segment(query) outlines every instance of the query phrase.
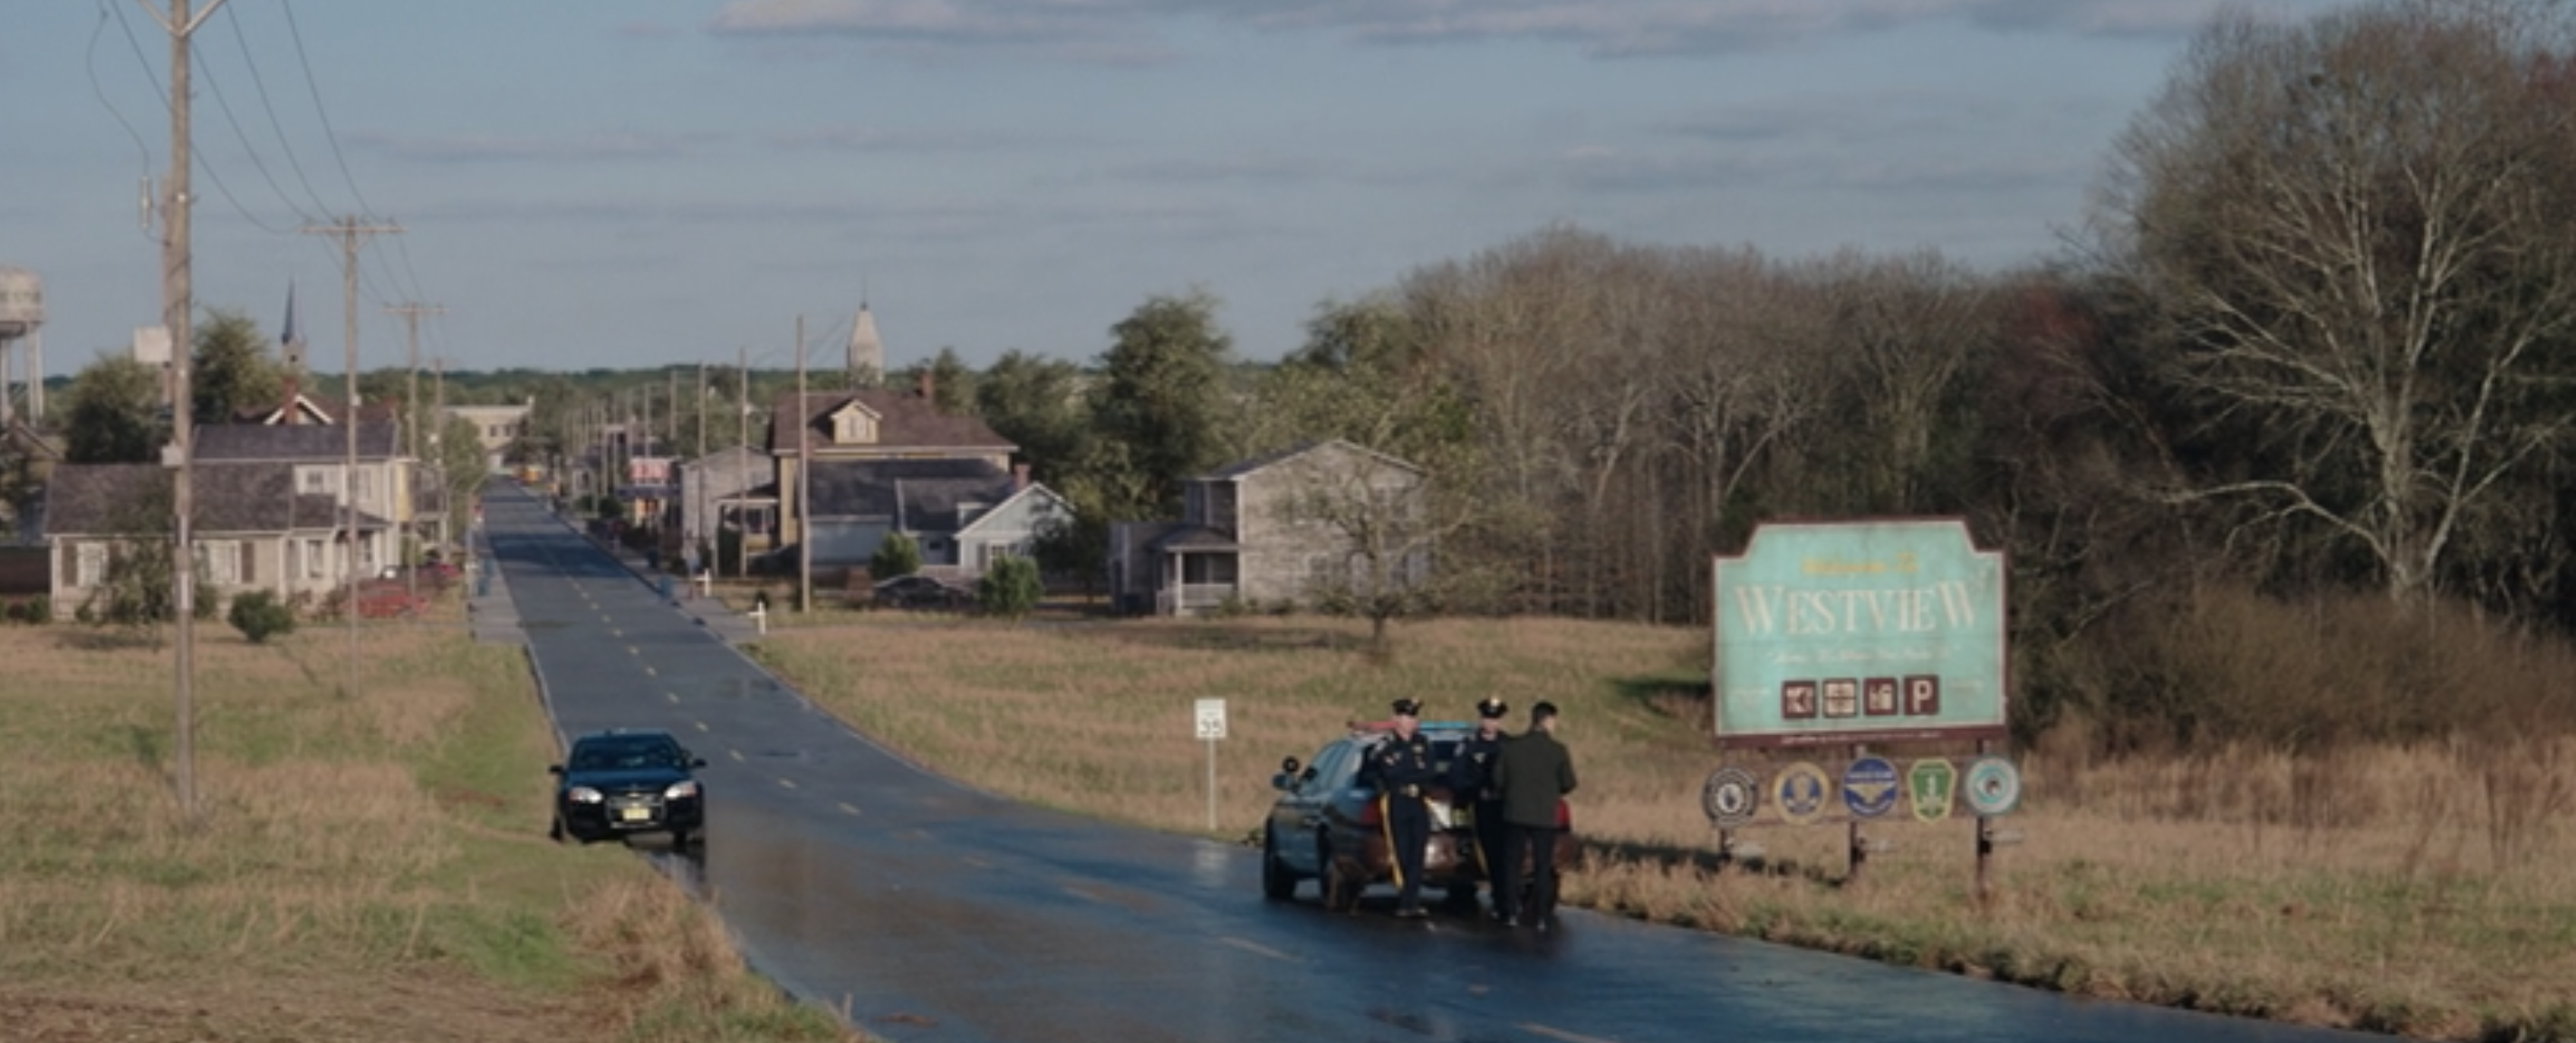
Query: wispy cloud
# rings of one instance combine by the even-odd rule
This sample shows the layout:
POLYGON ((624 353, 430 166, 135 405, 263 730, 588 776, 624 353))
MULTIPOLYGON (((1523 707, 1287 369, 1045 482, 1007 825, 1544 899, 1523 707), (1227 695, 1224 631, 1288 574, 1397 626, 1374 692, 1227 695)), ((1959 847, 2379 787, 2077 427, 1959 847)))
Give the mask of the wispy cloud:
POLYGON ((614 132, 578 138, 561 138, 478 136, 406 138, 381 135, 353 134, 347 139, 354 145, 397 158, 425 163, 547 163, 678 157, 690 154, 702 146, 723 140, 723 135, 708 133, 671 135, 634 132, 614 132))
POLYGON ((910 153, 955 153, 1000 151, 1025 148, 1054 147, 1079 143, 1075 136, 987 133, 966 131, 869 128, 840 126, 771 135, 769 143, 781 149, 839 151, 910 153))
MULTIPOLYGON (((2101 36, 2182 36, 2201 25, 2225 0, 1622 0, 1231 0, 1212 4, 1202 0, 729 0, 708 22, 711 33, 746 35, 836 35, 890 44, 1051 52, 1062 57, 1137 61, 1170 55, 1159 23, 1184 18, 1212 18, 1275 31, 1319 32, 1383 44, 1432 44, 1491 39, 1553 40, 1603 58, 1761 51, 1804 45, 1830 37, 1884 31, 1927 22, 1965 22, 1998 31, 2101 36)), ((2298 18, 2341 0, 2253 0, 2255 11, 2298 18)))

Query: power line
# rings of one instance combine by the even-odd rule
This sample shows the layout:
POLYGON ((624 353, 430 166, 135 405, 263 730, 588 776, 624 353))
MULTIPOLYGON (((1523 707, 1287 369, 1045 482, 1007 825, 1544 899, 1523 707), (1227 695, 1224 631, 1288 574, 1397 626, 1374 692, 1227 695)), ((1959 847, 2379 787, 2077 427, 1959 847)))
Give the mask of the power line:
MULTIPOLYGON (((240 18, 227 18, 264 112, 289 166, 307 196, 318 210, 326 212, 329 208, 314 188, 287 136, 259 69, 260 64, 251 53, 247 35, 243 32, 240 18)), ((294 207, 301 218, 304 213, 301 207, 294 207)))

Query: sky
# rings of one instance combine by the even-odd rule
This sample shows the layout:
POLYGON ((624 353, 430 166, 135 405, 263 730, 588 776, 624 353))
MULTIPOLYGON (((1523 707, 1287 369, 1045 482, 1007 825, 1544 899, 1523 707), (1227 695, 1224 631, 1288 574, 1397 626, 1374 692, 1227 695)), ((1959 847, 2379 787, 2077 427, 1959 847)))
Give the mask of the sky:
MULTIPOLYGON (((1318 307, 1395 286, 1409 273, 1567 225, 1637 245, 1752 247, 1781 260, 1928 249, 1990 271, 2063 258, 2115 136, 2161 89, 2214 0, 437 0, 428 3, 192 0, 193 285, 199 307, 238 310, 275 335, 290 291, 317 370, 338 373, 351 347, 340 240, 308 230, 350 218, 388 231, 361 242, 355 349, 361 369, 407 365, 411 328, 388 308, 420 304, 419 355, 459 370, 637 368, 748 360, 761 369, 793 366, 800 318, 815 366, 835 366, 864 302, 897 369, 950 349, 979 369, 1009 351, 1088 363, 1112 345, 1111 327, 1153 297, 1206 292, 1239 357, 1268 361, 1296 348, 1318 307)), ((141 202, 170 163, 168 0, 45 0, 12 4, 0 62, 0 257, 44 280, 46 371, 73 372, 160 319, 159 232, 146 230, 141 202)), ((2265 17, 2301 18, 2350 0, 2257 0, 2265 17)))

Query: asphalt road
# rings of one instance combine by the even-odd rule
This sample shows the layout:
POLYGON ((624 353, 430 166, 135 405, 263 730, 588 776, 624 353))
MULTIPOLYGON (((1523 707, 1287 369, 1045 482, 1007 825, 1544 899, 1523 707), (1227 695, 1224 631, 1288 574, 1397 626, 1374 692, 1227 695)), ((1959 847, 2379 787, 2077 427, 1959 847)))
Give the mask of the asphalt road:
POLYGON ((2313 1041, 2375 1038, 2095 1001, 1567 910, 1553 933, 1501 929, 1452 913, 1421 924, 1383 916, 1383 897, 1355 916, 1323 912, 1307 884, 1293 903, 1262 900, 1255 849, 1102 824, 994 798, 924 772, 848 729, 778 683, 513 486, 500 482, 486 496, 487 534, 559 726, 567 735, 612 726, 668 728, 706 759, 711 818, 704 855, 650 854, 712 903, 758 969, 804 999, 837 1010, 863 1031, 898 1042, 1403 1041, 1618 1043, 1797 1040, 1972 1041, 2313 1041))

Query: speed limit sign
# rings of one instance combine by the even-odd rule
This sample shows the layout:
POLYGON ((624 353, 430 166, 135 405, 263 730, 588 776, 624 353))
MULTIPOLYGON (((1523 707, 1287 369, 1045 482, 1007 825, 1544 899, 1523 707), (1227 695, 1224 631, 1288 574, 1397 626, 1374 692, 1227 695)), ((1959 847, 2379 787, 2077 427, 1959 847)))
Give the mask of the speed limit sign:
POLYGON ((1221 698, 1204 698, 1196 701, 1196 739, 1214 741, 1226 739, 1227 730, 1225 701, 1221 698))

